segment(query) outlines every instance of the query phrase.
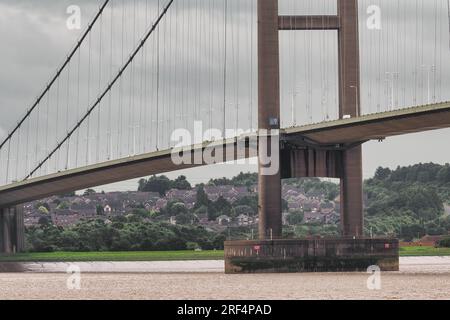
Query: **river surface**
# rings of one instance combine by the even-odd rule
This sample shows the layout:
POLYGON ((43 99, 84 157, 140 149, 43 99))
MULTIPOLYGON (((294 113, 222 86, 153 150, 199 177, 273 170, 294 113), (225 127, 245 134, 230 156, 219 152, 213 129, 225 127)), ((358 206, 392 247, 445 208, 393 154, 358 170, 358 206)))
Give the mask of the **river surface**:
POLYGON ((146 262, 82 263, 71 264, 65 263, 29 263, 24 266, 27 271, 23 273, 0 273, 0 299, 179 299, 183 300, 194 299, 450 299, 450 257, 402 257, 400 261, 401 271, 380 273, 380 290, 371 290, 367 288, 368 273, 322 273, 227 275, 223 274, 223 261, 146 262), (68 267, 75 268, 80 271, 80 289, 73 289, 77 283, 72 276, 66 273, 68 267))

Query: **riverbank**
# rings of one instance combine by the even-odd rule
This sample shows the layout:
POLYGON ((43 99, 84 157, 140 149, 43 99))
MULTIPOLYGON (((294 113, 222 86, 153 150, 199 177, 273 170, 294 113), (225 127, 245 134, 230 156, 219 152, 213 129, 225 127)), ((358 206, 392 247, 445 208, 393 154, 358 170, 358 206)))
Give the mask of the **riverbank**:
POLYGON ((21 253, 13 255, 0 255, 0 262, 72 262, 87 261, 91 262, 100 261, 128 261, 175 261, 198 260, 222 260, 224 257, 224 253, 222 250, 200 251, 195 251, 152 251, 120 252, 59 252, 37 253, 21 253))
MULTIPOLYGON (((225 257, 223 250, 213 250, 209 251, 155 251, 133 252, 59 252, 37 253, 22 253, 14 255, 0 255, 0 262, 73 262, 86 261, 93 262, 97 261, 101 262, 122 261, 130 262, 135 261, 176 261, 199 260, 221 260, 225 257)), ((418 247, 404 247, 400 249, 400 256, 406 257, 413 256, 450 256, 450 248, 418 247)))
POLYGON ((400 256, 406 256, 404 257, 411 256, 450 256, 450 248, 446 248, 424 247, 401 247, 399 251, 400 256))

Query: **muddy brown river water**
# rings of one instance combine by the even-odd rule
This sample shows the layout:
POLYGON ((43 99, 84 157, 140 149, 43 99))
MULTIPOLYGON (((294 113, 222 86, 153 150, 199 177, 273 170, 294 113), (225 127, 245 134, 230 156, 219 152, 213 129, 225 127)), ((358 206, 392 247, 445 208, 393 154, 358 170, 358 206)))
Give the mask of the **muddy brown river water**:
POLYGON ((184 300, 193 299, 450 299, 450 257, 415 257, 413 258, 401 258, 401 272, 380 273, 381 288, 377 290, 368 290, 367 280, 370 275, 365 273, 326 273, 231 275, 223 275, 223 261, 154 262, 138 263, 131 262, 119 263, 77 263, 80 270, 80 289, 68 289, 67 283, 70 275, 65 272, 70 264, 28 264, 28 273, 0 273, 0 299, 180 299, 184 300))

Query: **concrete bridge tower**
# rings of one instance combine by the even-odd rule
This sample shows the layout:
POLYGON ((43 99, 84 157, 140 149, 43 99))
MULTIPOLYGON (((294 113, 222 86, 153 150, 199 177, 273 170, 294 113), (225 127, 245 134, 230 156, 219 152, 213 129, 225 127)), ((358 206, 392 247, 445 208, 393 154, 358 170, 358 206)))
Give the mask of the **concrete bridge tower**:
MULTIPOLYGON (((339 118, 350 117, 360 116, 360 78, 358 20, 358 7, 357 0, 338 0, 338 9, 337 16, 288 16, 278 16, 278 0, 258 0, 258 39, 259 129, 279 129, 280 118, 279 30, 337 30, 339 47, 338 57, 339 65, 339 118)), ((281 238, 282 233, 281 206, 281 178, 304 177, 324 177, 339 178, 341 182, 341 216, 342 232, 344 236, 363 236, 362 152, 360 144, 333 146, 314 145, 313 141, 306 145, 300 136, 290 141, 282 141, 282 149, 279 154, 272 152, 271 156, 273 161, 281 161, 281 174, 269 175, 262 174, 265 165, 260 163, 259 178, 259 195, 260 239, 281 238)), ((268 145, 259 144, 260 151, 267 152, 268 145)), ((270 139, 279 139, 279 136, 274 136, 270 139)))
POLYGON ((269 145, 262 143, 261 136, 266 129, 279 129, 280 118, 279 30, 338 30, 339 56, 339 118, 356 117, 360 116, 360 76, 358 26, 358 9, 357 0, 337 0, 338 11, 336 16, 278 16, 278 0, 258 0, 259 118, 260 139, 259 148, 260 153, 259 182, 259 240, 233 241, 225 241, 225 273, 232 273, 326 271, 366 271, 369 266, 376 265, 384 271, 399 271, 398 239, 376 239, 364 237, 362 178, 362 141, 324 145, 300 135, 281 138, 279 151, 270 150, 270 139, 280 139, 279 135, 269 135, 269 145), (339 178, 341 182, 341 221, 342 237, 330 238, 282 239, 281 198, 281 178, 296 178, 315 177, 339 178), (276 174, 267 176, 265 161, 261 161, 261 155, 271 155, 272 161, 279 161, 281 170, 276 174))

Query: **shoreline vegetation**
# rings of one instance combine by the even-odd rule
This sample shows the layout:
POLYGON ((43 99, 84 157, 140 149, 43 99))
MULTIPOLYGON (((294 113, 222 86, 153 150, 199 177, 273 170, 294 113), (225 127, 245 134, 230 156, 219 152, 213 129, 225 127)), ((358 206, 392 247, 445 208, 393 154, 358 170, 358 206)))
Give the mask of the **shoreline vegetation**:
POLYGON ((399 252, 401 257, 404 256, 450 256, 450 248, 442 247, 432 247, 418 246, 415 246, 411 247, 401 247, 399 252))
POLYGON ((126 261, 133 262, 138 261, 174 261, 197 260, 222 260, 224 256, 224 250, 206 250, 202 251, 184 250, 179 251, 139 251, 117 252, 63 252, 21 253, 13 255, 0 255, 0 262, 89 262, 126 261))
MULTIPOLYGON (((175 261, 198 260, 222 260, 224 255, 223 250, 188 251, 183 250, 181 251, 145 251, 123 252, 59 252, 37 253, 21 253, 14 255, 0 255, 0 262, 83 262, 128 261, 132 262, 139 261, 175 261)), ((399 252, 401 257, 422 256, 450 256, 450 248, 418 247, 402 247, 399 252)))

